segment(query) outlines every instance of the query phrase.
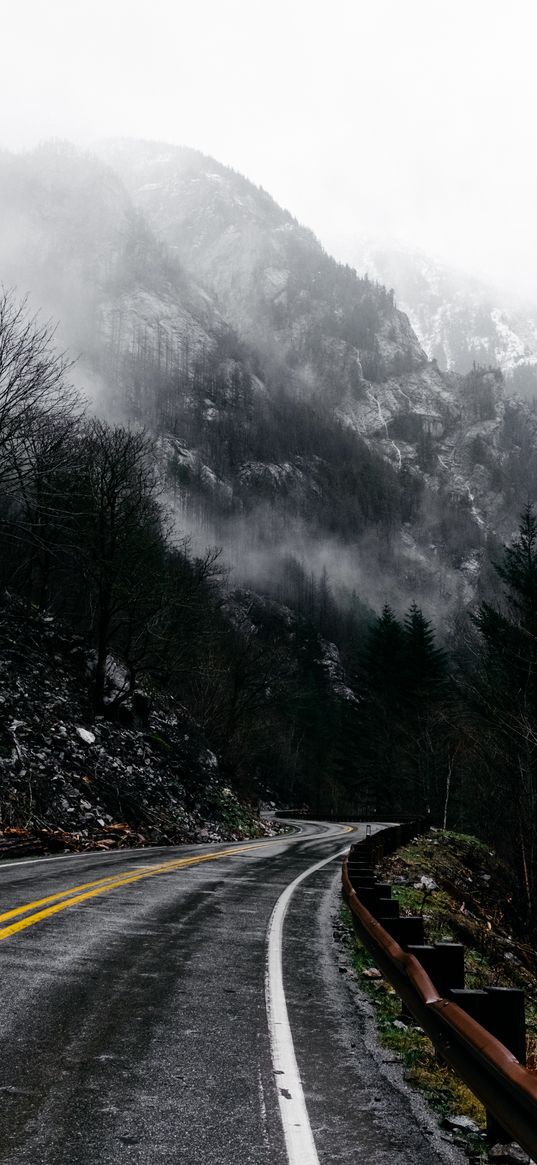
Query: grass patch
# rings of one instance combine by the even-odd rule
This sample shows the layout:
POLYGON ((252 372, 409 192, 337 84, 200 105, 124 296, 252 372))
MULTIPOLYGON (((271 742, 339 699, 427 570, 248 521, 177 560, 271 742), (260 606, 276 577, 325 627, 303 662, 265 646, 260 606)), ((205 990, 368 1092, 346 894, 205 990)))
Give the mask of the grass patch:
POLYGON ((383 861, 380 867, 381 880, 392 881, 394 896, 400 901, 402 913, 424 913, 428 941, 450 940, 461 942, 465 945, 466 986, 470 988, 493 986, 517 987, 524 990, 526 999, 527 1065, 532 1071, 537 1071, 537 983, 534 951, 517 935, 515 918, 512 913, 508 874, 497 856, 480 840, 472 836, 449 831, 432 831, 383 861), (423 875, 433 878, 439 888, 423 899, 423 893, 414 886, 423 875))
MULTIPOLYGON (((440 1117, 459 1116, 464 1115, 475 1121, 482 1129, 485 1125, 485 1112, 482 1105, 448 1067, 439 1064, 432 1044, 423 1031, 413 1024, 403 1024, 401 1018, 401 1000, 390 984, 383 979, 369 979, 365 973, 375 968, 375 963, 368 951, 360 944, 353 932, 350 909, 343 903, 341 915, 352 950, 352 963, 360 983, 360 987, 373 1003, 380 1043, 402 1059, 405 1081, 422 1091, 430 1105, 440 1117)), ((486 1149, 480 1136, 466 1133, 461 1137, 475 1161, 487 1161, 486 1149)))
MULTIPOLYGON (((506 874, 495 855, 479 839, 452 832, 432 831, 383 861, 377 872, 380 880, 392 883, 393 895, 400 903, 402 914, 424 914, 427 942, 446 940, 463 942, 465 946, 466 986, 471 987, 498 986, 522 987, 526 993, 527 1067, 537 1071, 537 987, 533 952, 516 937, 511 914, 506 874), (433 879, 438 888, 427 894, 416 883, 424 876, 433 879)), ((343 905, 342 916, 352 953, 352 961, 362 989, 374 1005, 380 1043, 401 1058, 406 1080, 421 1091, 440 1117, 467 1116, 485 1129, 485 1109, 451 1069, 439 1063, 433 1046, 427 1036, 415 1025, 402 1023, 400 998, 384 979, 368 977, 375 962, 354 935, 349 908, 343 905)), ((457 1131, 455 1139, 464 1145, 467 1153, 473 1162, 488 1161, 487 1147, 481 1136, 457 1131)))

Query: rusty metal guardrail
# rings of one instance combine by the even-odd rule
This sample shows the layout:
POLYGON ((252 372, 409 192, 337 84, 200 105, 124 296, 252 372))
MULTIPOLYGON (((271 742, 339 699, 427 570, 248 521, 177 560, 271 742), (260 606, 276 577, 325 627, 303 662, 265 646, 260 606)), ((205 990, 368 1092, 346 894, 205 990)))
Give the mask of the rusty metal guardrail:
MULTIPOLYGON (((347 857, 343 863, 343 891, 351 911, 354 927, 362 943, 371 954, 382 973, 395 989, 411 1014, 427 1034, 443 1060, 451 1066, 479 1099, 501 1128, 528 1152, 532 1158, 537 1159, 537 1076, 526 1069, 504 1045, 456 1003, 442 997, 416 956, 407 952, 363 904, 350 882, 347 857)), ((413 835, 411 825, 389 827, 353 847, 353 855, 367 859, 369 865, 375 864, 386 844, 389 852, 413 835)), ((416 822, 414 832, 423 831, 416 822)))

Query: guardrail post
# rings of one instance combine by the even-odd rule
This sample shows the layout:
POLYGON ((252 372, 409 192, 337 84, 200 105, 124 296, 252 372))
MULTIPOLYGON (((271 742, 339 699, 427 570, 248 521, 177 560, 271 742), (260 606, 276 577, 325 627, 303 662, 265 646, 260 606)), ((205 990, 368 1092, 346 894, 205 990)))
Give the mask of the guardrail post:
MULTIPOLYGON (((493 988, 470 990, 452 990, 450 994, 453 1001, 465 1010, 496 1038, 508 1048, 521 1064, 525 1064, 526 1054, 526 1040, 524 998, 524 993, 521 989, 493 988)), ((487 1110, 487 1137, 490 1143, 511 1143, 512 1137, 487 1110)))
POLYGON ((360 850, 356 850, 349 853, 348 859, 349 863, 363 867, 370 867, 369 854, 365 852, 361 852, 360 850))
POLYGON ((384 848, 384 854, 390 854, 394 852, 397 847, 397 841, 395 831, 393 827, 391 827, 383 831, 382 836, 384 848))
POLYGON ((349 875, 351 884, 362 904, 377 918, 383 913, 387 915, 398 915, 399 910, 394 908, 394 901, 391 896, 392 888, 390 884, 378 883, 373 880, 364 881, 361 876, 349 875), (385 912, 382 908, 383 903, 388 903, 385 912))
POLYGON ((356 892, 359 899, 368 911, 376 917, 377 915, 377 907, 380 897, 380 893, 377 886, 373 884, 373 885, 366 887, 359 887, 356 892))
POLYGON ((352 867, 348 867, 348 875, 352 886, 357 892, 362 889, 369 889, 375 887, 375 879, 373 874, 369 872, 365 873, 352 867))
POLYGON ((465 982, 464 947, 462 943, 438 942, 433 945, 437 954, 437 977, 431 976, 441 995, 447 998, 451 990, 464 988, 465 982))
POLYGON ((369 846, 365 847, 363 841, 358 843, 354 843, 350 848, 349 855, 349 860, 357 861, 363 864, 366 863, 369 846))
MULTIPOLYGON (((510 1050, 521 1064, 526 1065, 526 1032, 524 992, 520 989, 496 987, 487 987, 486 991, 489 1001, 488 1030, 510 1050)), ((513 1139, 487 1110, 487 1138, 492 1143, 508 1143, 513 1139)))
POLYGON ((464 948, 462 944, 448 943, 435 943, 431 945, 415 946, 409 946, 409 953, 416 957, 437 988, 440 996, 447 998, 451 990, 464 988, 464 948))
MULTIPOLYGON (((435 947, 431 945, 423 944, 425 945, 408 945, 408 953, 416 957, 427 974, 436 985, 437 981, 435 977, 437 962, 437 957, 435 947)), ((414 1024, 414 1018, 406 1002, 402 998, 401 1003, 401 1020, 407 1024, 414 1024)))
POLYGON ((400 905, 398 901, 391 898, 379 897, 376 908, 375 916, 382 926, 387 919, 398 919, 400 914, 400 905))
POLYGON ((512 1052, 521 1064, 526 1065, 526 1036, 525 1003, 524 991, 520 989, 504 987, 487 987, 486 990, 491 1002, 490 1032, 512 1052))
POLYGON ((487 993, 484 989, 474 989, 470 988, 460 989, 450 989, 449 997, 479 1023, 488 1030, 488 1023, 490 1008, 490 1002, 487 993))
MULTIPOLYGON (((440 997, 449 998, 451 991, 455 989, 463 989, 465 980, 464 955, 464 945, 455 943, 439 942, 434 944, 410 945, 407 952, 416 957, 438 990, 440 997)), ((402 1006, 402 1017, 407 1023, 412 1021, 411 1014, 403 1001, 402 1006)), ((437 1051, 437 1057, 441 1063, 445 1062, 437 1051)))
POLYGON ((403 950, 407 951, 409 945, 423 945, 424 941, 424 920, 422 915, 415 916, 406 916, 398 918, 387 918, 381 922, 384 928, 395 940, 400 945, 403 950))
POLYGON ((396 851, 404 842, 404 827, 401 825, 396 825, 391 827, 389 832, 390 840, 390 844, 392 848, 392 851, 396 851))
POLYGON ((382 835, 378 835, 375 839, 372 849, 375 856, 375 864, 383 860, 384 854, 384 844, 382 839, 382 835))

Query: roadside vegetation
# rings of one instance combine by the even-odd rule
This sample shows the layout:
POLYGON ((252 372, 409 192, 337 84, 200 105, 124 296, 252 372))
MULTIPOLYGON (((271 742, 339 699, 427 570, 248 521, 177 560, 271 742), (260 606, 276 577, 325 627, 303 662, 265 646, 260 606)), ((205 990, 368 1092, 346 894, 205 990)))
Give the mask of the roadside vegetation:
MULTIPOLYGON (((473 836, 433 830, 384 860, 377 871, 384 881, 391 882, 393 895, 401 904, 402 913, 424 914, 427 941, 453 941, 465 943, 466 987, 501 986, 523 988, 526 997, 527 1067, 537 1072, 537 986, 534 951, 517 931, 517 918, 513 911, 508 869, 492 850, 473 836)), ((403 1016, 400 998, 376 968, 373 960, 354 935, 349 908, 344 904, 342 915, 360 987, 373 1002, 380 1042, 402 1059, 405 1080, 420 1090, 473 1162, 488 1161, 487 1145, 484 1139, 485 1113, 482 1106, 451 1069, 439 1063, 432 1044, 422 1030, 403 1016)))

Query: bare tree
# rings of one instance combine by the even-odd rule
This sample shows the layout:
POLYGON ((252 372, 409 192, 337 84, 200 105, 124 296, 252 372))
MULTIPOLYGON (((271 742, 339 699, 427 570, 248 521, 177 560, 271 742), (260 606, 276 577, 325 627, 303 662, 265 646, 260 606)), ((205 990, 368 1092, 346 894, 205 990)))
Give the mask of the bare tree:
POLYGON ((59 407, 56 413, 36 412, 17 444, 17 454, 13 461, 18 480, 18 491, 11 499, 9 539, 19 543, 20 570, 25 576, 25 589, 29 599, 41 609, 49 605, 52 597, 51 585, 54 566, 62 557, 69 541, 71 512, 70 491, 75 480, 79 454, 77 437, 81 417, 72 409, 59 407))
POLYGON ((112 428, 100 420, 93 420, 82 430, 79 481, 79 498, 74 533, 77 544, 73 551, 81 569, 81 583, 86 588, 89 620, 95 643, 96 655, 94 702, 97 709, 104 707, 109 653, 125 635, 130 643, 135 639, 135 626, 157 608, 155 593, 162 575, 165 548, 154 456, 151 442, 145 434, 117 426, 112 428))
POLYGON ((25 465, 30 465, 23 445, 36 422, 60 409, 64 413, 73 409, 77 397, 66 377, 72 365, 64 354, 57 352, 54 346, 54 329, 50 322, 41 323, 37 317, 29 315, 27 299, 17 301, 13 292, 3 288, 0 292, 0 494, 5 495, 18 490, 25 465))

